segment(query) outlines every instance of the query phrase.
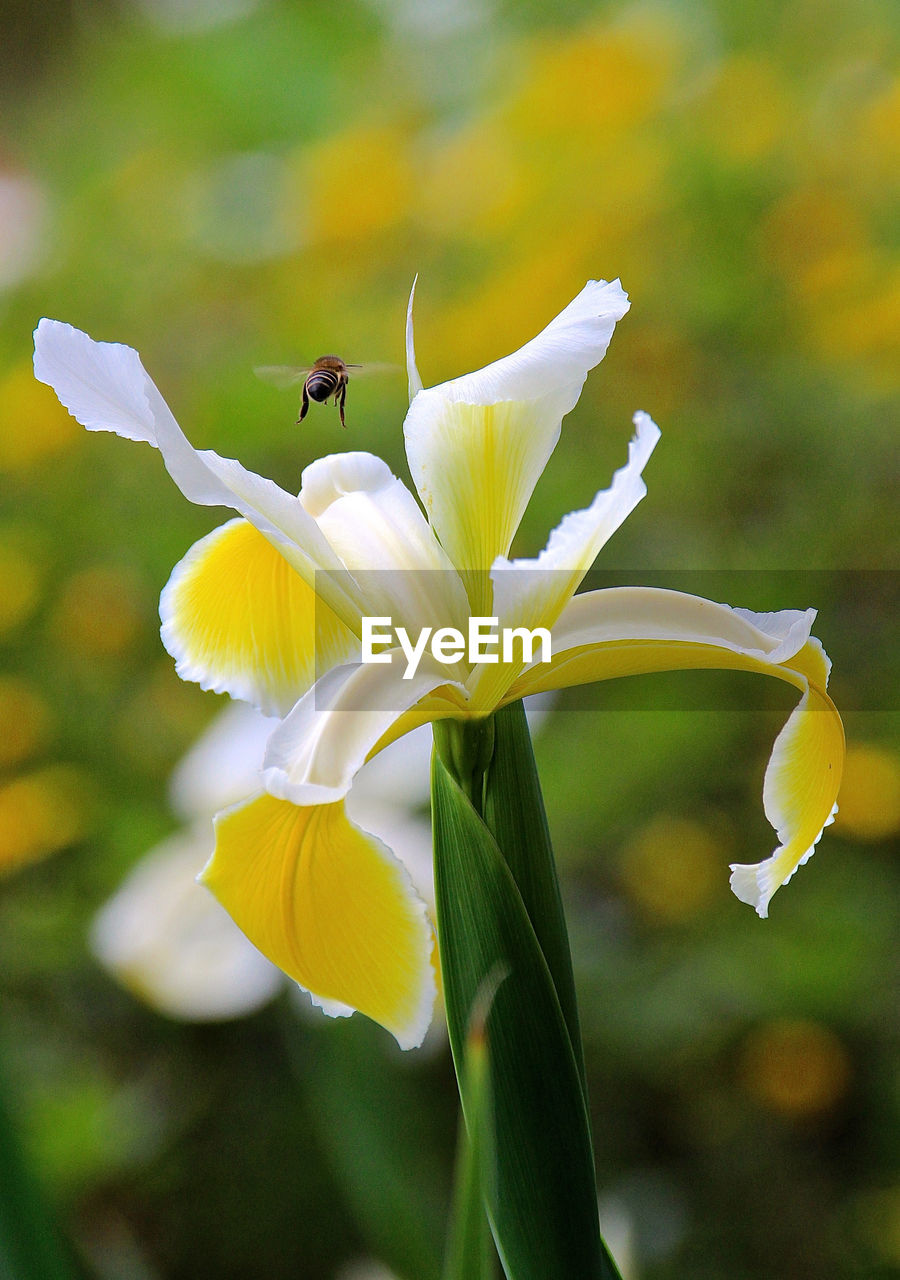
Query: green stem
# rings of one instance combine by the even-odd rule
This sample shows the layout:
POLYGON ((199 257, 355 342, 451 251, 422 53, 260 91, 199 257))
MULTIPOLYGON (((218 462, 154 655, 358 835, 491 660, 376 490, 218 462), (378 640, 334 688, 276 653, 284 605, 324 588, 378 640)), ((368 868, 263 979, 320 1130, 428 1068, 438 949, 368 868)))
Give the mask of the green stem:
POLYGON ((503 805, 521 805, 522 795, 503 770, 490 774, 498 726, 439 725, 432 771, 436 909, 448 1026, 467 1130, 486 1126, 490 1159, 482 1162, 481 1189, 507 1280, 614 1280, 619 1275, 600 1238, 593 1157, 584 1089, 570 1031, 550 969, 506 855, 481 814, 492 811, 499 830, 505 829, 498 816, 503 805), (473 1095, 466 1073, 466 1045, 477 1012, 484 1006, 488 990, 492 994, 483 1020, 488 1088, 484 1096, 473 1095))
POLYGON ((504 707, 494 715, 493 750, 485 777, 483 815, 510 868, 551 973, 569 1033, 576 1062, 586 1092, 584 1064, 570 947, 552 845, 524 707, 521 701, 504 707))
POLYGON ((482 1195, 482 1184, 490 1166, 490 1109, 488 1063, 483 1024, 479 1021, 470 1031, 467 1042, 465 1065, 465 1090, 469 1103, 469 1129, 461 1121, 459 1129, 454 1197, 443 1280, 494 1280, 496 1272, 496 1255, 482 1195))

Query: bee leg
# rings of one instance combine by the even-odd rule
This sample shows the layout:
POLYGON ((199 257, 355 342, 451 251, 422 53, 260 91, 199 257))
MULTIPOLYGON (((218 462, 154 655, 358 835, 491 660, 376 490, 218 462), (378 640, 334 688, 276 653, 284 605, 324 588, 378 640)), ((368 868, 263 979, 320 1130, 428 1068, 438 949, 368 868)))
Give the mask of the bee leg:
POLYGON ((342 427, 346 428, 345 415, 344 411, 346 396, 346 382, 341 387, 338 395, 336 399, 338 403, 340 420, 342 427))
POLYGON ((306 383, 304 383, 302 391, 301 409, 297 421, 298 426, 303 421, 309 409, 309 398, 307 390, 306 383))

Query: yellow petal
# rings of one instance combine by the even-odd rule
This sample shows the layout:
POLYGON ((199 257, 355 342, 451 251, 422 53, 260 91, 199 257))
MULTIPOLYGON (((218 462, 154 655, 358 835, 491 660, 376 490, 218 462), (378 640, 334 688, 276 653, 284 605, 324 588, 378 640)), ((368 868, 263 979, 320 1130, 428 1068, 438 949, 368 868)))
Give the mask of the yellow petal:
POLYGON ((514 682, 504 701, 536 692, 627 675, 700 668, 740 669, 776 677, 797 687, 804 696, 776 740, 767 769, 764 787, 764 807, 781 843, 769 858, 755 865, 732 865, 731 886, 736 895, 766 917, 771 896, 811 856, 825 826, 833 820, 843 764, 844 736, 840 717, 825 688, 831 664, 818 641, 808 635, 815 611, 755 614, 680 593, 647 588, 621 588, 574 597, 554 630, 553 662, 531 666, 514 682))
MULTIPOLYGON (((603 358, 616 323, 628 310, 628 301, 618 282, 592 281, 547 327, 518 351, 478 371, 417 393, 403 427, 412 479, 443 547, 465 578, 473 613, 490 614, 488 571, 497 555, 506 556, 524 510, 559 436, 561 420, 575 405, 589 370, 603 358)), ((408 315, 408 354, 412 345, 411 319, 408 315)))
POLYGON ((284 715, 321 673, 353 656, 358 645, 350 631, 264 536, 245 519, 233 519, 197 542, 174 570, 160 600, 163 644, 176 660, 177 674, 208 689, 254 703, 267 714, 284 715))
POLYGON ((265 794, 221 814, 216 821, 216 851, 200 877, 258 949, 329 1010, 331 1004, 360 1011, 387 1028, 405 1049, 420 1044, 429 1023, 435 994, 435 980, 431 963, 432 937, 424 906, 402 865, 383 843, 349 822, 342 803, 302 808, 265 794))
MULTIPOLYGON (((799 687, 805 687, 803 698, 776 739, 766 772, 764 784, 764 806, 767 817, 776 831, 781 844, 769 858, 755 865, 733 864, 731 886, 737 897, 754 906, 760 916, 765 918, 772 895, 811 857, 825 826, 833 822, 841 779, 845 748, 843 727, 837 710, 822 686, 808 684, 801 673, 799 687)), ((822 649, 813 639, 789 667, 821 669, 822 649)))

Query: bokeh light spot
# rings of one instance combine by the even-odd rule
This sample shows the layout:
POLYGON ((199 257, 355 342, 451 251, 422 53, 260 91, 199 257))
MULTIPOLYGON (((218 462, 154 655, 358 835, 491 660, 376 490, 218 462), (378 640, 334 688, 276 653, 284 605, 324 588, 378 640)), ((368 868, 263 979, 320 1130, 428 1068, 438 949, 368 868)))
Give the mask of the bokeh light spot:
POLYGON ((0 787, 0 872, 8 872, 43 858, 81 839, 88 829, 90 806, 90 788, 81 772, 69 765, 50 765, 0 787))
POLYGON ((70 445, 81 434, 78 424, 62 407, 50 388, 35 379, 30 361, 18 364, 0 380, 0 402, 3 406, 3 428, 0 432, 0 468, 10 471, 26 467, 53 455, 70 445))
POLYGON ((762 57, 739 56, 724 63, 704 105, 712 145, 734 162, 755 163, 775 148, 790 117, 783 86, 772 63, 762 57))
POLYGON ((782 1115, 803 1118, 829 1111, 844 1096, 850 1080, 851 1070, 847 1052, 837 1036, 828 1028, 816 1023, 800 1020, 778 1019, 757 1028, 745 1039, 740 1055, 739 1072, 744 1088, 763 1106, 782 1115))
POLYGON ((864 840, 879 840, 900 831, 900 756, 889 749, 872 744, 850 743, 847 750, 838 802, 838 811, 835 821, 835 829, 851 837, 864 840))
POLYGON ((672 816, 660 816, 643 826, 625 845, 620 858, 620 875, 628 895, 643 912, 662 921, 676 922, 693 918, 709 904, 723 880, 726 854, 709 830, 695 821, 672 816))
POLYGON ((23 680, 11 677, 0 677, 0 767, 8 767, 28 758, 45 745, 49 735, 51 718, 47 704, 30 685, 23 680))
POLYGON ((36 563, 16 542, 15 538, 5 539, 0 534, 0 635, 10 632, 30 616, 40 597, 41 585, 41 575, 36 563))
POLYGON ((56 638, 62 647, 83 657, 120 656, 128 650, 143 631, 146 621, 146 612, 138 582, 132 573, 117 567, 100 565, 83 570, 71 576, 64 586, 56 605, 53 622, 56 638))
POLYGON ((363 237, 393 227, 408 215, 414 186, 406 132, 397 128, 371 126, 353 129, 325 140, 307 150, 304 160, 308 189, 309 236, 313 243, 326 243, 363 237))

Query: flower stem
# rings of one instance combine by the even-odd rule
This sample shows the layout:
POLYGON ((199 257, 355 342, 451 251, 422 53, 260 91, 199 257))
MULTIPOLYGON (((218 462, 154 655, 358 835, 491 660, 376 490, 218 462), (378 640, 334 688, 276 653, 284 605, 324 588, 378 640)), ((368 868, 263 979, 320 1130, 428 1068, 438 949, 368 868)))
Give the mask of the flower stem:
MULTIPOLYGON (((536 780, 521 788, 499 737, 510 737, 512 757, 522 750, 521 725, 513 714, 490 725, 442 725, 436 729, 432 776, 436 910, 448 1027, 466 1126, 489 1156, 479 1161, 481 1190, 507 1280, 614 1280, 619 1275, 600 1238, 593 1157, 580 1057, 558 990, 512 867, 521 871, 528 895, 548 919, 563 916, 558 905, 549 913, 544 902, 548 870, 523 874, 540 825, 534 810, 536 780), (473 1026, 483 1025, 484 1088, 473 1089, 466 1064, 473 1026), (522 841, 512 857, 496 836, 522 841), (490 829, 485 815, 491 815, 498 834, 490 829), (522 819, 509 814, 518 805, 522 819)), ((535 847, 549 854, 549 842, 540 836, 535 847)), ((541 931, 553 940, 545 920, 541 931)))

